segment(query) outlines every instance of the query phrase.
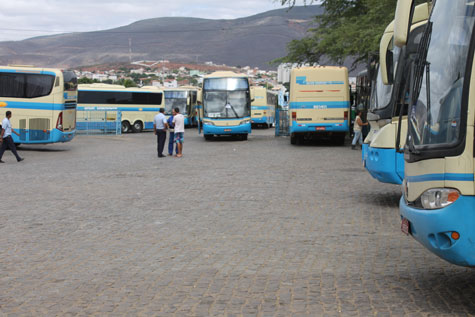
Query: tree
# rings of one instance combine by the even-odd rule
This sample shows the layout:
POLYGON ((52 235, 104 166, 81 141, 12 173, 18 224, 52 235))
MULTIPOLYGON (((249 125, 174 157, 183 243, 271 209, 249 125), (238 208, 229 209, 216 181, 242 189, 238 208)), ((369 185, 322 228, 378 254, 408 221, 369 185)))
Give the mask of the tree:
MULTIPOLYGON (((321 5, 325 9, 325 13, 315 18, 316 27, 309 29, 309 35, 300 40, 293 40, 288 45, 288 55, 272 62, 276 63, 285 62, 294 62, 301 63, 305 62, 318 63, 324 56, 335 63, 342 64, 347 57, 355 57, 354 65, 360 62, 366 62, 372 56, 378 53, 380 39, 386 27, 394 18, 395 9, 397 4, 397 0, 322 0, 321 5)), ((298 0, 278 0, 283 5, 294 6, 298 0)), ((313 0, 303 0, 304 4, 312 4, 313 0)), ((419 4, 428 0, 419 0, 419 4)))

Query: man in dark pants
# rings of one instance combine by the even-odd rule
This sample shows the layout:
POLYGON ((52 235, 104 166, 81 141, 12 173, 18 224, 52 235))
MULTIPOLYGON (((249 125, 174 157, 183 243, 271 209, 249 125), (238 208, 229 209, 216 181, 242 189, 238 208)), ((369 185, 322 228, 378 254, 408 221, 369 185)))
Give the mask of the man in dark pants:
POLYGON ((0 134, 0 163, 4 163, 5 162, 1 160, 4 153, 7 148, 9 148, 15 156, 18 162, 20 162, 24 160, 24 159, 19 156, 16 150, 16 148, 12 137, 11 136, 12 133, 14 133, 18 136, 20 136, 11 126, 10 119, 12 115, 11 111, 7 111, 6 114, 6 118, 3 119, 2 124, 2 128, 0 134))
POLYGON ((166 118, 164 114, 164 108, 160 108, 159 112, 160 113, 155 116, 154 121, 154 127, 155 135, 157 135, 157 139, 158 147, 157 145, 158 157, 161 158, 166 156, 164 154, 163 156, 163 151, 166 139, 166 132, 168 125, 166 118))

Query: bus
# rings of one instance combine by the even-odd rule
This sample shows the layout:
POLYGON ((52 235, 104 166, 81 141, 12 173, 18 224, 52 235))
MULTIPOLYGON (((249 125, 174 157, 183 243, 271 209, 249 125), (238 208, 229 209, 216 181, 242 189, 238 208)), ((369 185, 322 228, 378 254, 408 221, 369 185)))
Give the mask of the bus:
POLYGON ((372 177, 381 182, 393 184, 401 184, 404 178, 404 158, 401 150, 404 145, 404 137, 407 132, 407 120, 409 73, 414 61, 422 34, 424 32, 429 14, 429 5, 425 3, 415 7, 407 44, 403 50, 393 44, 394 21, 388 25, 382 37, 380 44, 380 60, 378 71, 372 91, 370 102, 370 108, 367 119, 371 127, 370 133, 365 139, 363 147, 363 164, 372 177), (402 139, 397 140, 397 129, 401 130, 402 139))
POLYGON ((292 69, 291 74, 290 93, 289 112, 290 140, 291 144, 300 144, 304 139, 321 136, 331 137, 333 141, 339 144, 344 144, 346 134, 349 132, 349 123, 350 99, 348 69, 345 67, 323 66, 314 66, 312 67, 301 67, 292 69))
POLYGON ((77 83, 77 79, 74 72, 66 70, 32 67, 34 66, 0 66, 0 116, 4 118, 7 111, 12 111, 11 123, 13 128, 21 135, 12 135, 13 141, 17 144, 42 144, 62 142, 69 142, 74 138, 76 131, 77 83))
POLYGON ((126 88, 120 85, 98 84, 86 84, 79 85, 78 98, 78 109, 81 110, 93 109, 102 110, 112 109, 120 111, 122 116, 121 129, 122 133, 133 132, 141 132, 146 129, 148 130, 153 129, 153 120, 155 116, 163 106, 163 91, 158 88, 147 89, 139 88, 126 88))
POLYGON ((216 135, 220 136, 225 135, 237 136, 246 141, 250 132, 251 134, 251 94, 248 76, 227 71, 225 72, 215 72, 205 76, 203 81, 201 101, 203 109, 203 116, 201 119, 203 132, 205 140, 210 140, 216 135))
POLYGON ((193 87, 180 87, 178 88, 164 88, 165 106, 165 115, 170 116, 173 109, 178 107, 180 109, 180 113, 184 115, 185 119, 185 126, 196 126, 196 114, 197 96, 198 90, 193 87))
MULTIPOLYGON (((403 196, 400 201, 401 229, 405 234, 410 235, 432 252, 441 258, 453 264, 471 267, 475 266, 475 176, 474 146, 475 140, 475 80, 474 61, 475 43, 474 39, 475 15, 475 7, 472 0, 436 0, 433 5, 427 28, 423 34, 416 61, 412 74, 407 138, 404 149, 405 167, 405 179, 403 183, 403 196)), ((395 31, 395 44, 404 48, 407 42, 407 24, 414 7, 413 1, 398 1, 395 31)))
POLYGON ((251 104, 251 123, 255 125, 264 126, 265 128, 269 128, 273 126, 275 119, 275 109, 277 101, 277 94, 273 93, 269 91, 264 87, 260 86, 251 86, 251 91, 253 92, 254 100, 251 104))

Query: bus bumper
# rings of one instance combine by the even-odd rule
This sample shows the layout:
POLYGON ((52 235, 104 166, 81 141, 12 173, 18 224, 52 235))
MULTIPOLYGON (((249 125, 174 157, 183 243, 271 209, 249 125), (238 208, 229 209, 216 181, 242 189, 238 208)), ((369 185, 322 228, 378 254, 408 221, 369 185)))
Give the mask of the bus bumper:
POLYGON ((400 201, 400 210, 401 218, 409 220, 409 234, 428 249, 443 259, 449 262, 457 265, 475 267, 475 261, 475 200, 475 196, 460 196, 456 202, 442 209, 430 210, 419 209, 408 206, 403 197, 400 201), (459 240, 454 240, 451 236, 453 232, 458 232, 460 236, 459 240))
POLYGON ((290 133, 311 133, 309 132, 317 133, 324 132, 322 133, 329 132, 349 132, 349 125, 347 120, 341 123, 333 123, 329 124, 319 123, 312 123, 306 124, 302 123, 298 123, 294 120, 290 128, 290 133))
POLYGON ((253 118, 252 117, 251 123, 256 124, 267 124, 268 122, 268 117, 264 116, 265 117, 253 118))
POLYGON ((63 132, 56 129, 51 130, 53 131, 33 130, 29 129, 29 130, 21 130, 17 131, 20 133, 21 137, 19 137, 14 134, 12 136, 14 143, 27 144, 43 144, 63 142, 69 142, 74 138, 76 134, 76 130, 69 132, 63 132))
POLYGON ((404 177, 404 159, 402 153, 397 153, 395 149, 391 149, 375 148, 368 146, 367 150, 364 157, 364 165, 372 177, 383 183, 401 184, 404 177))
POLYGON ((251 123, 247 123, 245 124, 234 126, 216 126, 208 124, 203 124, 203 133, 206 135, 225 135, 246 134, 250 134, 251 132, 251 123))
POLYGON ((366 160, 368 156, 369 144, 370 143, 364 143, 362 146, 362 158, 363 164, 366 168, 366 160))

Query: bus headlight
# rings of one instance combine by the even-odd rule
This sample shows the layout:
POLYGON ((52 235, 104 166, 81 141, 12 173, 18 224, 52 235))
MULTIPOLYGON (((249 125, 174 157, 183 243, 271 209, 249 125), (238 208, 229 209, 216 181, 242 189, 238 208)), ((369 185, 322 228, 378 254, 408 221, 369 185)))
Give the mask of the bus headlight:
POLYGON ((425 209, 440 209, 446 207, 451 204, 455 202, 460 196, 460 192, 454 189, 444 188, 437 188, 433 189, 430 189, 424 192, 419 198, 421 206, 425 209))
POLYGON ((242 125, 250 123, 252 121, 249 119, 244 119, 246 120, 241 121, 239 125, 242 125))
POLYGON ((215 126, 214 122, 212 121, 203 120, 203 124, 207 124, 210 125, 215 126))

